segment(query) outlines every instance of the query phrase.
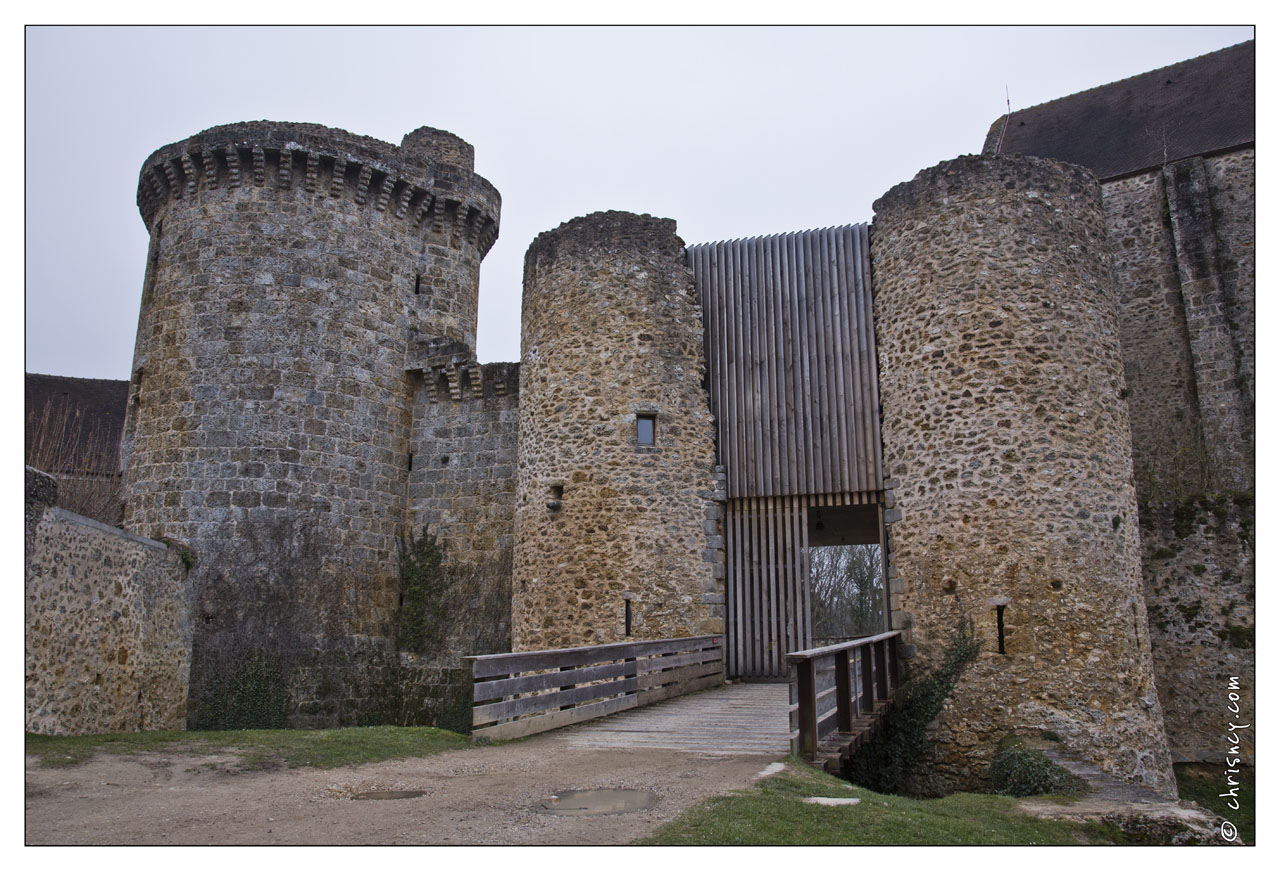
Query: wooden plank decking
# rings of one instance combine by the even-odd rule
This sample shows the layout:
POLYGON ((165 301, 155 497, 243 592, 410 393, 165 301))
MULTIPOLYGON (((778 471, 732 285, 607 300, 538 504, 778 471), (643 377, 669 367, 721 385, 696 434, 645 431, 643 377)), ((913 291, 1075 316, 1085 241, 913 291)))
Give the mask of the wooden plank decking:
POLYGON ((790 753, 788 684, 757 684, 733 684, 703 691, 565 729, 559 734, 570 746, 580 748, 630 748, 659 749, 711 755, 757 755, 781 757, 790 753))

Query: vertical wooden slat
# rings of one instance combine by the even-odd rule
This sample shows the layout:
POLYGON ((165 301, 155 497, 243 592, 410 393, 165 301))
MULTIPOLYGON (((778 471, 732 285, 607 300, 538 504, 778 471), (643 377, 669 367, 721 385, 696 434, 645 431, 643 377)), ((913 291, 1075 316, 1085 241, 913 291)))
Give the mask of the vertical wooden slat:
POLYGON ((768 638, 767 598, 766 573, 764 551, 764 507, 765 497, 754 496, 752 500, 753 549, 751 563, 753 575, 753 605, 755 609, 753 628, 757 636, 755 672, 758 677, 767 674, 768 638))
POLYGON ((705 338, 704 344, 705 350, 706 380, 710 386, 709 404, 716 427, 716 457, 719 464, 724 464, 721 433, 724 423, 724 413, 721 404, 723 391, 718 381, 725 376, 725 368, 719 358, 721 344, 719 337, 725 315, 725 307, 709 297, 709 291, 717 289, 708 277, 710 273, 709 262, 712 255, 712 246, 702 246, 690 252, 694 265, 695 282, 700 290, 698 295, 702 308, 705 338))
POLYGON ((733 575, 733 570, 737 564, 737 510, 731 499, 724 506, 724 586, 724 655, 726 673, 731 679, 741 675, 742 671, 737 654, 737 643, 742 636, 741 625, 737 611, 737 583, 733 575))
POLYGON ((800 482, 796 474, 798 467, 794 432, 796 421, 793 405, 794 399, 793 388, 795 363, 791 337, 794 310, 788 285, 784 280, 785 252, 781 237, 772 237, 771 246, 773 254, 770 275, 778 302, 778 319, 776 337, 776 346, 779 359, 779 376, 777 384, 780 423, 779 430, 775 435, 778 441, 782 464, 781 494, 793 494, 800 482))
POLYGON ((791 603, 791 610, 787 617, 788 653, 804 650, 800 643, 800 608, 803 601, 800 596, 800 530, 796 528, 796 520, 800 515, 799 501, 793 496, 787 496, 787 566, 790 571, 790 582, 787 586, 787 601, 791 603))
POLYGON ((813 632, 811 603, 809 549, 807 534, 808 522, 807 502, 802 502, 802 508, 799 524, 801 536, 802 613, 804 622, 804 634, 801 642, 803 650, 811 647, 813 643, 813 632))
POLYGON ((845 493, 864 490, 868 483, 862 473, 858 434, 867 414, 862 402, 862 384, 856 326, 859 315, 856 299, 856 280, 852 275, 852 264, 850 260, 852 239, 847 227, 832 237, 836 281, 835 292, 841 309, 840 323, 837 332, 842 351, 840 355, 840 376, 845 395, 845 419, 841 426, 849 433, 848 443, 852 449, 846 452, 841 489, 845 493))
POLYGON ((752 316, 753 337, 752 350, 754 381, 753 401, 757 404, 754 430, 755 446, 753 453, 757 462, 755 479, 756 494, 763 496, 771 494, 773 490, 770 479, 772 469, 769 439, 769 409, 766 403, 769 380, 768 375, 770 361, 766 348, 767 310, 767 295, 762 292, 758 284, 760 269, 757 264, 760 247, 759 240, 751 239, 747 251, 747 287, 753 303, 752 316))
POLYGON ((865 384, 870 412, 866 421, 865 450, 872 473, 872 484, 868 489, 873 492, 883 491, 883 468, 879 413, 878 368, 875 336, 869 227, 864 224, 857 227, 861 255, 858 288, 861 295, 860 310, 862 317, 861 324, 863 331, 860 349, 864 360, 865 384))
POLYGON ((791 497, 778 497, 782 515, 780 527, 780 564, 783 580, 780 599, 783 631, 783 654, 800 649, 794 646, 796 640, 793 628, 794 615, 797 603, 794 594, 794 569, 792 555, 793 549, 791 515, 791 497))
POLYGON ((791 461, 787 451, 789 447, 786 436, 788 409, 788 391, 786 387, 786 378, 788 355, 784 335, 784 313, 787 307, 784 289, 780 282, 776 280, 778 246, 776 237, 771 237, 766 247, 766 277, 773 309, 769 352, 773 358, 773 373, 772 386, 774 415, 771 439, 775 465, 775 495, 783 495, 791 492, 792 483, 790 471, 791 461))
POLYGON ((767 542, 765 550, 767 561, 767 593, 768 597, 767 616, 769 631, 769 656, 768 667, 771 674, 778 674, 782 663, 781 649, 782 645, 778 635, 778 625, 777 544, 778 540, 777 529, 778 513, 776 509, 777 497, 767 497, 766 502, 766 521, 764 526, 767 542))
POLYGON ((737 631, 734 641, 734 648, 736 660, 736 672, 739 676, 746 674, 745 643, 744 639, 749 635, 750 630, 745 613, 744 593, 745 581, 741 570, 745 563, 744 556, 741 500, 734 500, 734 527, 735 539, 733 551, 734 563, 730 568, 734 582, 733 596, 735 604, 737 631))
POLYGON ((739 465, 740 493, 745 496, 754 494, 747 484, 753 470, 752 457, 747 449, 752 435, 751 428, 752 424, 751 409, 747 403, 750 391, 746 386, 751 382, 753 366, 749 351, 750 299, 743 289, 740 267, 741 245, 735 244, 726 246, 727 268, 727 280, 737 300, 735 345, 737 359, 736 374, 738 381, 736 393, 737 415, 735 422, 740 452, 738 460, 739 465))
POLYGON ((740 320, 739 304, 729 277, 727 243, 715 243, 715 273, 719 288, 718 297, 725 309, 726 320, 720 332, 723 345, 722 358, 725 364, 722 404, 726 411, 726 421, 721 430, 722 445, 724 450, 729 497, 740 492, 741 456, 737 446, 741 433, 740 418, 741 412, 737 400, 737 383, 741 376, 737 338, 737 327, 740 320))
POLYGON ((758 500, 755 496, 748 499, 749 508, 748 521, 749 531, 748 548, 749 552, 746 569, 749 574, 748 584, 751 634, 751 648, 749 662, 749 673, 756 677, 760 674, 761 654, 762 649, 761 638, 761 627, 759 601, 759 541, 757 524, 759 519, 758 500))
POLYGON ((853 249, 851 257, 855 280, 854 285, 856 320, 857 361, 863 410, 857 435, 860 441, 859 457, 862 465, 864 484, 862 490, 872 492, 882 490, 880 463, 878 380, 878 369, 874 351, 874 326, 872 320, 872 300, 870 284, 868 238, 864 227, 858 227, 852 235, 853 249))
POLYGON ((869 320, 865 282, 862 269, 861 234, 853 227, 851 232, 847 234, 845 250, 848 271, 852 274, 851 293, 853 316, 849 325, 855 353, 852 360, 857 387, 855 435, 859 442, 859 449, 857 453, 859 492, 880 488, 869 451, 871 434, 878 433, 878 407, 870 405, 871 394, 868 388, 875 377, 875 367, 868 368, 866 353, 866 332, 869 320))
MULTIPOLYGON (((820 344, 815 345, 814 351, 822 361, 823 389, 820 399, 822 430, 825 434, 838 433, 839 399, 836 393, 835 358, 832 334, 836 326, 836 319, 831 309, 831 302, 824 282, 826 265, 823 253, 823 237, 821 232, 810 234, 810 257, 813 263, 812 275, 815 294, 818 301, 820 344)), ((824 452, 824 472, 821 491, 829 493, 837 489, 835 480, 839 459, 839 447, 843 440, 828 435, 824 452)))
POLYGON ((737 383, 741 376, 737 338, 737 330, 741 318, 739 305, 730 278, 727 243, 716 243, 717 260, 716 265, 716 275, 721 289, 720 294, 726 309, 726 322, 722 332, 722 340, 725 346, 726 371, 724 404, 726 408, 726 422, 721 435, 725 448, 728 491, 730 498, 741 491, 741 483, 738 477, 741 473, 741 458, 738 449, 738 441, 741 436, 741 412, 737 400, 737 383))
POLYGON ((848 314, 843 296, 844 283, 838 256, 835 230, 828 229, 821 232, 824 284, 824 290, 830 301, 829 342, 828 348, 832 364, 835 417, 834 426, 840 436, 834 439, 833 448, 834 458, 833 489, 843 491, 854 489, 850 479, 850 458, 851 440, 846 436, 851 433, 849 412, 850 398, 847 372, 850 352, 845 333, 848 323, 848 314))
POLYGON ((760 447, 764 468, 761 478, 762 494, 772 495, 779 492, 779 480, 776 451, 777 399, 774 388, 774 379, 777 356, 772 349, 773 339, 772 323, 773 319, 773 308, 772 289, 768 283, 768 268, 766 262, 769 246, 765 238, 753 240, 752 249, 752 296, 759 301, 759 321, 757 325, 757 358, 760 364, 761 376, 761 389, 759 398, 763 405, 761 419, 761 443, 760 447))
MULTIPOLYGON (((823 358, 825 388, 822 401, 824 412, 827 416, 824 432, 840 434, 844 400, 840 392, 839 365, 840 350, 837 338, 840 324, 839 312, 831 288, 832 277, 828 256, 828 237, 825 229, 813 233, 813 253, 816 269, 816 289, 820 296, 822 313, 820 342, 814 351, 823 358)), ((837 435, 824 445, 828 460, 828 475, 825 481, 824 491, 833 491, 840 488, 840 470, 845 439, 837 435)))
POLYGON ((744 631, 744 674, 754 675, 754 648, 758 634, 755 619, 755 610, 753 606, 754 585, 753 558, 751 544, 752 534, 751 530, 752 516, 750 499, 746 498, 739 500, 742 506, 742 537, 741 554, 742 558, 741 573, 744 631))

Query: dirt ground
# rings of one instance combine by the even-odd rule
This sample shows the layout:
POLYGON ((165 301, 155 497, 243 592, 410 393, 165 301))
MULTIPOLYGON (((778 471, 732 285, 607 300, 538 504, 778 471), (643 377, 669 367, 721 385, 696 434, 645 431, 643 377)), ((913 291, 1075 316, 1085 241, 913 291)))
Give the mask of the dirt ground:
POLYGON ((570 749, 558 735, 546 735, 507 745, 471 747, 426 757, 334 769, 240 770, 235 756, 173 752, 120 755, 100 753, 84 764, 66 768, 45 768, 29 755, 26 765, 26 843, 33 844, 271 845, 382 844, 471 845, 602 845, 630 843, 706 798, 748 786, 772 760, 764 756, 717 757, 666 750, 570 749), (560 790, 622 788, 653 791, 659 800, 648 810, 604 816, 553 816, 536 808, 560 790), (360 792, 421 789, 421 797, 395 800, 352 800, 360 792))

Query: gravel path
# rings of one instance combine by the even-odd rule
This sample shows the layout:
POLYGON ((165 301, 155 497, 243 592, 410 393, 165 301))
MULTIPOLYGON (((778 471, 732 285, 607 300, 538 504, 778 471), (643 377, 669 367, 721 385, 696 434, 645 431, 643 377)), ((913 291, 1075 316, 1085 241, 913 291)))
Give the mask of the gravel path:
POLYGON ((235 756, 171 752, 128 755, 98 754, 85 764, 68 768, 42 768, 33 756, 26 759, 26 839, 28 844, 549 844, 625 844, 643 836, 706 798, 748 786, 772 759, 761 755, 724 756, 666 750, 573 747, 564 733, 551 733, 507 745, 469 747, 428 757, 325 770, 307 769, 240 771, 235 756), (659 799, 651 809, 607 816, 558 817, 535 809, 559 790, 623 788, 653 791, 659 799), (358 792, 421 789, 423 796, 398 800, 352 800, 358 792))

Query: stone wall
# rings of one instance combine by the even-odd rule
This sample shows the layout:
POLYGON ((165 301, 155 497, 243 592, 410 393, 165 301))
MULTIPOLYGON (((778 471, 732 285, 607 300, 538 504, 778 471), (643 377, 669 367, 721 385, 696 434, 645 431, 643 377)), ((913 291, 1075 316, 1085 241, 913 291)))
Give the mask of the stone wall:
MULTIPOLYGON (((1228 746, 1227 724, 1255 724, 1255 544, 1253 498, 1239 495, 1191 499, 1180 503, 1144 504, 1141 516, 1144 582, 1156 676, 1170 747, 1175 761, 1221 761, 1228 746), (1232 678, 1237 679, 1239 702, 1228 699, 1232 678)), ((1238 732, 1246 762, 1253 763, 1255 730, 1250 728, 1238 732)))
POLYGON ((513 576, 513 650, 615 642, 624 639, 629 606, 632 638, 647 639, 723 632, 723 582, 715 577, 722 546, 715 498, 713 425, 703 381, 703 330, 692 277, 673 221, 611 211, 578 218, 540 235, 526 253, 523 319, 515 566, 513 576), (654 445, 639 444, 637 418, 648 415, 655 421, 654 445))
POLYGON ((427 370, 415 391, 412 437, 413 465, 409 478, 410 528, 420 533, 424 528, 447 544, 449 560, 476 563, 510 560, 514 530, 519 386, 519 364, 503 363, 481 365, 472 364, 427 370))
POLYGON ((238 685, 247 666, 269 675, 270 695, 289 683, 293 668, 322 668, 332 681, 362 658, 392 656, 399 588, 396 547, 406 520, 415 359, 420 349, 440 340, 473 350, 479 262, 496 238, 499 200, 492 186, 471 172, 471 147, 450 134, 425 128, 409 133, 399 147, 320 126, 260 122, 217 127, 155 152, 143 165, 138 204, 151 236, 124 442, 128 529, 185 542, 196 555, 197 627, 192 664, 192 725, 226 708, 220 688, 238 685))
POLYGON ((1136 481, 1140 498, 1152 498, 1158 494, 1199 492, 1205 488, 1207 463, 1195 393, 1195 379, 1187 338, 1186 315, 1178 285, 1176 264, 1171 255, 1172 241, 1165 213, 1164 187, 1161 173, 1153 172, 1111 182, 1103 186, 1108 242, 1113 258, 1119 304, 1119 327, 1125 362, 1126 390, 1130 413, 1136 481))
POLYGON ((1103 187, 1109 247, 1114 259, 1139 498, 1165 500, 1219 490, 1247 490, 1253 487, 1254 337, 1253 148, 1215 156, 1187 158, 1159 170, 1107 182, 1103 187))
POLYGON ((971 620, 984 646, 933 727, 936 752, 927 789, 978 788, 1000 737, 1016 727, 1052 730, 1107 770, 1169 794, 1175 789, 1156 688, 1141 584, 1138 522, 1114 289, 1098 183, 1082 168, 1036 158, 964 157, 927 169, 878 200, 872 232, 872 256, 886 464, 900 517, 888 533, 898 594, 892 600, 895 628, 905 628, 921 656, 915 663, 934 663, 954 631, 971 620))
POLYGON ((453 621, 456 632, 445 646, 449 667, 462 667, 462 655, 510 651, 511 597, 517 453, 519 364, 501 363, 479 365, 468 359, 425 370, 415 393, 412 466, 409 477, 410 529, 414 535, 433 535, 444 550, 444 570, 457 600, 453 621))
POLYGON ((191 639, 189 588, 186 570, 177 548, 135 536, 55 507, 56 489, 52 478, 28 467, 26 471, 25 625, 26 731, 59 735, 185 728, 191 639))

